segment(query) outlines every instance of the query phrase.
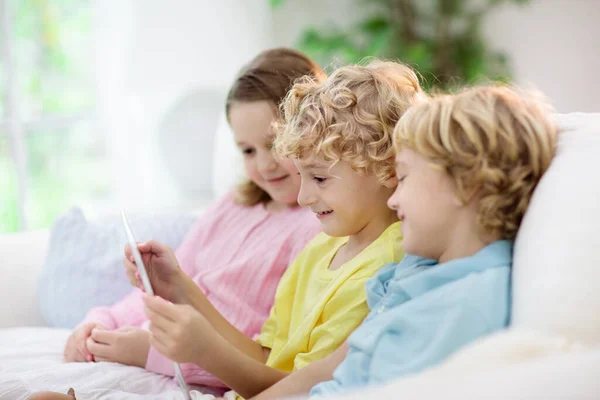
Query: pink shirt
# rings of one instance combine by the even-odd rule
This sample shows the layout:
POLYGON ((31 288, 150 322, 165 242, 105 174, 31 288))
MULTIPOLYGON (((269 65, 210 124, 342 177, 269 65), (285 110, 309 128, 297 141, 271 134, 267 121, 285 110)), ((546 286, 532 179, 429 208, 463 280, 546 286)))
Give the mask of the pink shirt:
MULTIPOLYGON (((211 206, 193 226, 175 253, 181 267, 196 282, 208 299, 232 325, 251 338, 258 334, 269 315, 278 283, 283 273, 302 249, 320 230, 320 224, 310 210, 298 207, 278 212, 268 212, 261 203, 253 207, 241 206, 233 201, 233 195, 229 194, 211 206)), ((83 322, 97 322, 111 329, 129 326, 141 327, 147 320, 143 310, 140 290, 136 289, 126 297, 112 306, 93 308, 83 322)), ((221 381, 193 364, 183 364, 182 369, 187 382, 208 386, 225 387, 221 381)), ((171 362, 151 346, 146 366, 147 370, 170 376, 174 375, 171 362)))

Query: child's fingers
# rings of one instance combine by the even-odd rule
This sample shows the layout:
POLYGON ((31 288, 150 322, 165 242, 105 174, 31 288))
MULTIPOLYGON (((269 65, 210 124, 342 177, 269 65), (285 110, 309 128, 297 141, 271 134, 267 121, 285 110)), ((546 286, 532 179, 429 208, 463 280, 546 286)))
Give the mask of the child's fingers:
POLYGON ((132 250, 130 245, 128 244, 130 243, 126 243, 124 247, 124 254, 126 259, 131 259, 132 257, 132 250))
POLYGON ((112 347, 111 345, 96 342, 90 337, 87 341, 87 346, 89 350, 96 360, 100 357, 101 358, 106 358, 110 356, 112 347))
POLYGON ((168 349, 169 349, 166 343, 168 343, 168 338, 165 334, 161 333, 153 333, 150 337, 149 341, 151 346, 155 348, 158 352, 168 357, 170 356, 170 353, 168 349))
POLYGON ((86 343, 87 335, 79 338, 78 339, 76 344, 77 350, 83 358, 87 360, 90 354, 86 346, 86 343))
POLYGON ((159 316, 171 322, 178 320, 179 313, 176 305, 172 304, 157 296, 144 295, 142 298, 147 310, 148 310, 154 315, 159 316))
POLYGON ((152 334, 163 334, 167 335, 167 331, 168 332, 172 331, 174 326, 175 326, 175 322, 167 317, 145 306, 144 310, 148 318, 151 323, 149 329, 152 334))
POLYGON ((102 329, 94 329, 91 333, 91 338, 97 343, 113 345, 115 343, 118 333, 119 332, 102 329))
POLYGON ((175 323, 171 320, 170 320, 159 314, 157 314, 151 310, 145 307, 145 312, 147 316, 150 321, 150 333, 154 333, 158 330, 164 332, 168 332, 175 323))
MULTIPOLYGON (((137 242, 137 245, 138 249, 141 253, 148 252, 152 251, 152 244, 147 241, 148 242, 137 242)), ((151 240, 150 242, 152 242, 151 240)))
POLYGON ((123 259, 122 263, 125 267, 127 276, 132 286, 137 287, 143 290, 143 286, 139 272, 136 265, 127 259, 123 259))

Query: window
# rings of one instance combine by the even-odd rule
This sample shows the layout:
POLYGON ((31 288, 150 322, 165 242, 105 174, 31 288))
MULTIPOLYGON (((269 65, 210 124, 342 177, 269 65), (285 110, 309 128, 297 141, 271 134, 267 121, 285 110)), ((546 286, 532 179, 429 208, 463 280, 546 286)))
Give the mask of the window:
POLYGON ((94 41, 92 0, 0 0, 1 29, 0 88, 0 233, 48 227, 56 216, 75 204, 87 207, 110 201, 110 186, 105 139, 98 128, 95 117, 94 41))

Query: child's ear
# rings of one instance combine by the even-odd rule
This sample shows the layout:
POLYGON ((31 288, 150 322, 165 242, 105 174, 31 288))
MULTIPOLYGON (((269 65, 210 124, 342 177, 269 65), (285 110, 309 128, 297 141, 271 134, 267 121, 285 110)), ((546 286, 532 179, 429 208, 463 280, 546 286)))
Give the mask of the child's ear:
POLYGON ((455 199, 457 206, 464 206, 472 203, 477 201, 479 197, 480 192, 480 188, 479 187, 475 187, 464 191, 463 196, 458 195, 456 192, 455 199))
POLYGON ((393 189, 396 188, 398 182, 397 181, 397 177, 395 172, 393 172, 391 176, 385 181, 383 182, 383 186, 387 188, 393 189))

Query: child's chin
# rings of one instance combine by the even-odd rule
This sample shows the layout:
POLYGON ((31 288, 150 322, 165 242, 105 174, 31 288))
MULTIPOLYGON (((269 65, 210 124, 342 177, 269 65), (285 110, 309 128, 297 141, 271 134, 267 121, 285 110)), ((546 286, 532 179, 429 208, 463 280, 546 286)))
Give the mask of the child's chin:
POLYGON ((329 236, 334 237, 344 237, 352 235, 353 233, 343 229, 341 229, 333 224, 327 222, 321 221, 321 223, 322 231, 329 236))
POLYGON ((284 204, 290 206, 298 205, 297 204, 297 195, 291 195, 275 193, 269 193, 269 194, 273 201, 274 201, 280 204, 284 204))

